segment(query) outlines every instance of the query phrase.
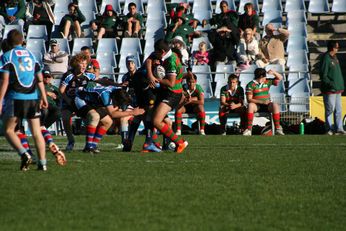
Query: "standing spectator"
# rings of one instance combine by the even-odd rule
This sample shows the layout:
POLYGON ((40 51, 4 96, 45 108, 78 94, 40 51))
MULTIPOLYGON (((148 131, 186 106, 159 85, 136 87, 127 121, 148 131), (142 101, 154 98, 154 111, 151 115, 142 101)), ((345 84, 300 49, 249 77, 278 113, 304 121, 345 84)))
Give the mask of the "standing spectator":
POLYGON ((68 71, 68 55, 65 51, 61 51, 58 43, 57 40, 53 39, 49 42, 50 47, 50 51, 44 54, 44 59, 43 57, 44 64, 44 68, 55 75, 56 74, 62 74, 68 71))
POLYGON ((205 121, 204 98, 204 92, 201 86, 197 82, 197 76, 191 72, 187 73, 186 81, 187 83, 183 85, 183 90, 184 98, 182 102, 178 106, 175 113, 175 120, 177 129, 176 130, 176 135, 181 135, 182 113, 192 113, 196 114, 200 124, 200 128, 199 133, 201 135, 205 135, 205 121))
POLYGON ((184 13, 183 15, 178 15, 170 26, 168 27, 166 36, 165 38, 167 42, 172 42, 173 38, 177 36, 181 36, 184 42, 187 46, 190 46, 190 38, 193 34, 194 32, 193 28, 186 22, 186 20, 184 13))
POLYGON ((222 135, 226 135, 227 118, 230 113, 237 113, 240 115, 241 123, 241 128, 245 130, 246 112, 246 108, 244 105, 244 90, 239 84, 238 76, 234 74, 230 74, 228 78, 228 84, 222 87, 220 91, 220 100, 219 117, 222 133, 222 135))
POLYGON ((137 11, 137 7, 135 3, 134 2, 130 2, 128 6, 128 13, 124 18, 124 24, 125 30, 124 37, 139 37, 140 35, 141 30, 143 27, 143 19, 142 15, 138 12, 137 11))
POLYGON ((91 57, 91 48, 87 46, 83 46, 81 49, 81 53, 83 53, 87 58, 87 66, 86 71, 90 73, 92 73, 96 75, 96 77, 99 77, 100 73, 100 66, 99 62, 91 57))
POLYGON ((72 40, 72 37, 76 37, 80 38, 82 36, 82 32, 81 23, 85 21, 86 19, 85 17, 80 10, 77 3, 76 2, 68 4, 68 9, 69 13, 64 16, 61 20, 59 28, 60 28, 60 32, 63 38, 69 38, 69 40, 72 40), (72 34, 74 35, 76 36, 72 36, 72 34))
POLYGON ((189 54, 186 48, 186 45, 182 37, 181 36, 177 36, 173 38, 172 43, 172 48, 178 49, 180 51, 182 58, 181 56, 182 64, 184 65, 188 65, 189 59, 189 54))
POLYGON ((20 26, 24 27, 25 9, 25 1, 23 0, 4 0, 0 1, 0 31, 2 31, 5 25, 10 24, 14 25, 15 24, 22 25, 20 26))
POLYGON ((117 14, 113 9, 112 5, 106 5, 104 12, 98 24, 100 25, 96 26, 95 22, 92 22, 92 26, 93 30, 98 29, 97 40, 99 40, 104 37, 109 38, 113 38, 117 37, 118 33, 117 32, 117 28, 119 23, 119 19, 117 16, 117 14))
POLYGON ((203 41, 199 43, 199 50, 194 52, 193 57, 194 66, 195 65, 207 65, 209 62, 209 52, 207 50, 207 46, 206 42, 203 41))
POLYGON ((255 75, 255 79, 249 82, 246 87, 246 95, 248 104, 247 117, 247 129, 243 133, 244 136, 252 136, 252 127, 253 123, 254 113, 259 112, 271 112, 273 117, 275 129, 276 130, 275 134, 280 135, 284 135, 282 128, 280 125, 280 109, 278 104, 272 102, 270 99, 269 88, 273 85, 277 86, 283 77, 277 71, 269 70, 267 74, 274 75, 274 79, 267 79, 266 76, 267 73, 265 69, 261 68, 257 68, 254 73, 255 75))
POLYGON ((248 28, 252 29, 253 30, 253 34, 256 35, 257 31, 258 28, 259 30, 259 17, 253 7, 253 4, 251 3, 246 3, 244 6, 244 10, 245 12, 241 15, 239 17, 238 28, 241 30, 241 36, 243 32, 248 28))
POLYGON ((279 64, 283 66, 284 66, 286 62, 285 59, 284 54, 285 56, 284 42, 288 39, 289 33, 287 30, 280 28, 274 28, 273 24, 270 23, 265 26, 266 36, 261 39, 259 43, 259 52, 258 59, 256 62, 257 66, 261 67, 263 68, 269 64, 279 64), (277 34, 273 35, 275 31, 277 34))
POLYGON ((248 29, 245 29, 242 37, 240 41, 239 50, 240 62, 246 66, 250 65, 248 64, 252 64, 256 61, 256 57, 259 52, 258 42, 257 41, 254 37, 254 36, 253 32, 251 28, 246 28, 248 29))
MULTIPOLYGON (((236 27, 238 26, 238 14, 236 11, 229 9, 228 2, 226 1, 221 1, 220 4, 221 13, 219 14, 217 14, 209 20, 209 24, 212 25, 216 25, 218 29, 219 28, 226 26, 230 26, 229 25, 231 22, 235 28, 236 27)), ((203 26, 207 24, 208 21, 204 19, 202 22, 202 24, 203 26)))
POLYGON ((55 0, 33 0, 29 2, 28 2, 26 6, 26 19, 27 25, 45 25, 47 30, 48 36, 49 39, 52 30, 52 27, 55 23, 55 16, 52 9, 55 3, 55 0))
POLYGON ((339 43, 337 41, 330 40, 327 45, 328 51, 321 57, 320 64, 321 91, 323 95, 323 98, 325 110, 325 116, 327 135, 338 135, 340 134, 345 135, 346 133, 343 128, 342 117, 342 112, 341 95, 344 91, 344 81, 341 70, 339 62, 336 55, 338 51, 339 47, 339 43), (334 121, 334 127, 333 124, 333 119, 334 121))

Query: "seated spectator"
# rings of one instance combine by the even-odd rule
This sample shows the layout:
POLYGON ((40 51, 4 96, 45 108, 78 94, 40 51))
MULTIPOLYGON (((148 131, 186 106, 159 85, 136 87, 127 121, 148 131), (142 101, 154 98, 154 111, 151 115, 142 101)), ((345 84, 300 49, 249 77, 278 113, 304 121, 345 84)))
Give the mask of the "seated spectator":
POLYGON ((261 36, 257 33, 257 29, 259 29, 259 17, 253 7, 253 4, 251 3, 246 3, 244 6, 244 10, 245 12, 241 15, 239 17, 238 28, 239 28, 241 32, 241 37, 245 29, 249 28, 253 30, 253 34, 257 36, 257 34, 259 39, 260 37, 261 36))
POLYGON ((172 42, 173 38, 177 36, 181 36, 185 44, 189 47, 190 45, 190 38, 193 34, 194 32, 193 28, 189 25, 184 14, 183 15, 177 16, 171 25, 168 27, 165 39, 166 39, 167 42, 172 42))
POLYGON ((266 36, 261 39, 259 43, 259 52, 256 63, 257 65, 258 66, 263 68, 269 64, 279 64, 283 66, 284 66, 286 62, 285 59, 284 54, 285 56, 284 42, 288 39, 289 33, 287 30, 280 28, 274 28, 273 24, 268 23, 265 27, 266 36))
POLYGON ((239 49, 240 63, 246 66, 255 63, 257 54, 259 53, 259 49, 257 40, 254 37, 254 36, 253 32, 251 28, 247 28, 244 32, 242 37, 240 41, 239 49))
POLYGON ((61 51, 58 43, 57 40, 53 39, 49 41, 50 48, 49 52, 45 53, 43 58, 44 66, 45 69, 54 74, 64 74, 68 69, 68 55, 65 51, 61 51))
POLYGON ((45 25, 47 30, 48 36, 49 39, 52 30, 52 27, 55 23, 55 16, 52 9, 55 3, 55 0, 33 0, 29 2, 28 2, 26 6, 26 18, 27 26, 30 25, 45 25))
POLYGON ((206 42, 203 41, 199 43, 199 50, 194 52, 193 57, 193 61, 194 65, 207 65, 209 62, 209 52, 207 50, 207 46, 206 42))
POLYGON ((61 20, 59 28, 60 28, 60 32, 63 38, 69 38, 70 41, 74 37, 78 37, 79 39, 82 35, 82 32, 81 23, 85 21, 86 19, 85 17, 80 10, 77 3, 71 3, 68 5, 68 9, 69 13, 64 16, 61 20))
MULTIPOLYGON (((238 24, 238 14, 236 11, 232 10, 229 9, 228 2, 226 1, 221 1, 220 4, 221 13, 214 16, 209 20, 209 24, 212 25, 216 25, 218 29, 219 28, 227 26, 228 26, 231 22, 236 28, 238 24)), ((206 23, 207 25, 208 21, 204 19, 202 22, 203 27, 206 23)))
POLYGON ((213 46, 213 50, 211 55, 212 61, 212 66, 216 66, 219 63, 233 64, 235 67, 237 63, 237 57, 236 48, 239 43, 240 38, 239 37, 239 32, 237 28, 230 22, 229 27, 224 26, 218 29, 210 31, 208 35, 209 40, 213 46))
POLYGON ((135 3, 134 2, 130 2, 132 3, 129 3, 128 8, 129 13, 124 17, 124 24, 125 32, 124 37, 139 37, 140 35, 141 30, 143 27, 143 19, 142 15, 138 12, 137 11, 137 7, 135 3))
POLYGON ((25 8, 25 1, 23 0, 3 0, 1 1, 0 2, 0 31, 2 31, 3 30, 5 25, 20 25, 24 28, 25 8))
POLYGON ((95 31, 96 30, 98 29, 97 40, 99 40, 104 37, 109 38, 113 38, 117 37, 118 33, 117 32, 117 28, 119 23, 119 19, 117 16, 117 14, 113 9, 112 5, 106 5, 104 12, 98 24, 100 24, 94 28, 94 26, 92 22, 92 27, 95 31))
POLYGON ((254 80, 249 82, 246 87, 246 95, 248 104, 247 115, 247 129, 243 133, 244 136, 252 136, 252 127, 253 123, 254 113, 259 112, 271 112, 273 118, 275 129, 276 130, 275 134, 280 135, 284 135, 282 128, 280 125, 280 109, 278 104, 271 101, 269 91, 271 86, 273 85, 277 86, 283 77, 278 72, 271 70, 267 71, 262 68, 257 68, 254 72, 255 76, 254 80), (274 79, 267 79, 266 76, 267 73, 271 75, 274 75, 274 79))
POLYGON ((186 45, 181 36, 177 36, 175 37, 174 37, 171 43, 172 44, 172 48, 178 49, 180 51, 182 64, 184 65, 188 65, 189 59, 189 54, 186 48, 186 45))
POLYGON ((92 51, 92 49, 91 48, 87 46, 83 46, 81 49, 81 53, 85 55, 87 58, 87 66, 86 70, 87 72, 95 74, 96 77, 99 77, 100 73, 100 66, 99 62, 91 57, 92 51))
POLYGON ((201 86, 197 82, 197 76, 191 72, 187 73, 186 81, 187 83, 183 85, 184 100, 179 104, 178 109, 176 109, 175 115, 176 131, 176 135, 181 135, 182 113, 192 113, 196 114, 200 124, 200 128, 199 133, 201 135, 206 135, 204 130, 205 126, 205 121, 204 98, 204 92, 201 86))
POLYGON ((227 118, 230 113, 236 113, 240 115, 241 123, 241 129, 245 129, 246 113, 246 108, 244 105, 244 89, 237 84, 239 83, 238 76, 234 74, 230 74, 228 78, 228 84, 222 87, 220 91, 220 100, 219 117, 221 128, 222 134, 226 136, 227 118))

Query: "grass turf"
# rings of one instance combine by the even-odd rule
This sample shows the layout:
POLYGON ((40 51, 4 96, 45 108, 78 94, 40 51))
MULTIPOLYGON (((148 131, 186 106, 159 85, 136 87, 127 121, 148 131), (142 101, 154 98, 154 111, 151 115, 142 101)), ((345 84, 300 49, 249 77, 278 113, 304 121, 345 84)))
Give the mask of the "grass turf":
MULTIPOLYGON (((19 158, 12 152, 4 138, 0 139, 0 224, 1 230, 344 230, 346 226, 346 143, 345 136, 303 136, 267 137, 255 136, 251 137, 231 136, 187 136, 190 145, 181 156, 172 152, 143 154, 139 152, 144 138, 137 138, 134 148, 138 152, 126 153, 116 150, 114 141, 120 139, 108 136, 101 143, 102 154, 94 156, 77 151, 67 154, 68 166, 58 167, 53 161, 52 155, 48 153, 49 161, 48 172, 36 171, 34 165, 29 172, 19 172, 19 158)), ((83 146, 83 137, 78 137, 78 147, 80 151, 83 146)), ((65 137, 55 138, 61 146, 65 143, 65 137)))

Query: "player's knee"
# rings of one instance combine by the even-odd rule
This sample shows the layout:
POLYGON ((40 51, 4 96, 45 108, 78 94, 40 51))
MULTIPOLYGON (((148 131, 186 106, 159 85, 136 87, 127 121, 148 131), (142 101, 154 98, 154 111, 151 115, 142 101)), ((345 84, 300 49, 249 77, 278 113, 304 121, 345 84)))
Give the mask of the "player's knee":
POLYGON ((94 110, 92 110, 88 112, 87 117, 88 122, 90 125, 97 126, 97 124, 98 124, 100 120, 100 115, 94 110))
POLYGON ((249 103, 248 106, 248 112, 253 113, 257 108, 256 104, 252 103, 249 103))

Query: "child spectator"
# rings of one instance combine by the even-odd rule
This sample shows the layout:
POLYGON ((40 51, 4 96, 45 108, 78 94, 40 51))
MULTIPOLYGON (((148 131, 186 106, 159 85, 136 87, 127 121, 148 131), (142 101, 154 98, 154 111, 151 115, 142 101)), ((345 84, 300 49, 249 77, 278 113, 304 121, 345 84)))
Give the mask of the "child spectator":
POLYGON ((240 41, 240 45, 238 47, 238 52, 240 56, 240 63, 246 66, 255 63, 256 59, 256 55, 259 53, 259 49, 257 40, 254 37, 253 31, 250 27, 244 30, 243 36, 240 41))
POLYGON ((59 28, 60 28, 60 32, 63 38, 70 38, 72 41, 71 32, 73 31, 75 36, 79 38, 82 36, 82 32, 81 23, 85 21, 86 19, 85 17, 80 10, 77 3, 76 2, 68 4, 68 9, 69 13, 64 16, 61 20, 59 28))
POLYGON ((124 26, 126 31, 125 32, 124 37, 138 37, 140 36, 140 32, 143 27, 143 19, 142 15, 138 12, 137 11, 137 7, 135 3, 134 2, 130 2, 132 3, 129 3, 128 8, 129 13, 125 16, 124 21, 125 25, 124 26))
POLYGON ((209 62, 209 52, 207 50, 207 46, 206 42, 202 41, 199 45, 199 50, 193 53, 195 54, 193 55, 194 61, 194 65, 207 65, 209 62))

